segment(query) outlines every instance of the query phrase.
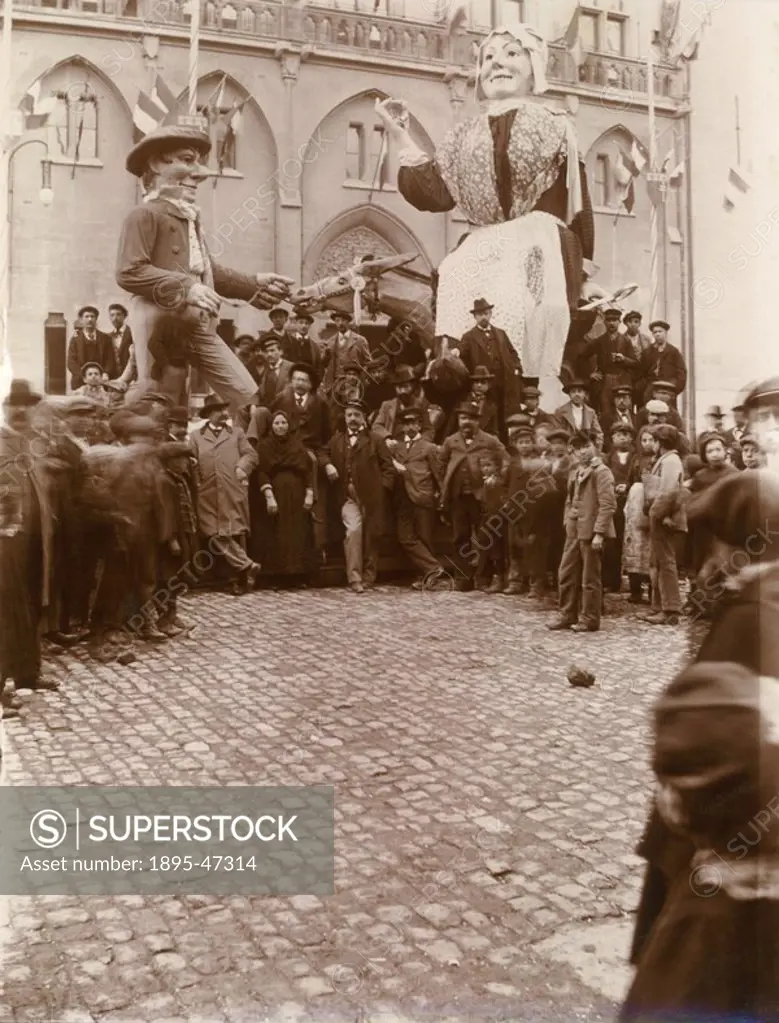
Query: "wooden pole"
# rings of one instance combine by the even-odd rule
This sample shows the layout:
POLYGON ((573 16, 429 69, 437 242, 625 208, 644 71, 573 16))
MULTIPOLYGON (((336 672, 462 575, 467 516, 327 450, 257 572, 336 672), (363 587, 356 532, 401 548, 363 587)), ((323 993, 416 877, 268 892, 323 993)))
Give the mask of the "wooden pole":
MULTIPOLYGON (((657 201, 651 201, 650 228, 651 259, 650 274, 650 321, 659 318, 660 251, 661 253, 659 232, 660 211, 657 201)), ((647 61, 647 76, 649 131, 649 173, 655 173, 658 169, 657 164, 655 110, 654 74, 654 56, 650 45, 647 61)))
POLYGON ((12 55, 12 23, 13 17, 12 0, 4 0, 2 33, 0 55, 0 202, 2 206, 0 213, 0 396, 4 397, 7 392, 12 375, 10 355, 10 298, 11 292, 10 269, 11 214, 10 205, 10 162, 13 144, 11 117, 12 55))
POLYGON ((197 94, 200 26, 201 12, 201 0, 191 0, 190 46, 189 53, 189 69, 188 88, 189 114, 192 118, 197 115, 197 94))

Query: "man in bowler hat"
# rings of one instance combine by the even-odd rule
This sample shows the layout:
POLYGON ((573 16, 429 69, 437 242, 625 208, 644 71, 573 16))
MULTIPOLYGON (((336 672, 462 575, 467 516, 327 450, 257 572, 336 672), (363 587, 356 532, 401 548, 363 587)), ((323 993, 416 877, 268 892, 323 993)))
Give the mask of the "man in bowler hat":
POLYGON ((416 369, 407 365, 399 365, 391 379, 395 392, 395 397, 382 403, 372 425, 372 432, 385 440, 390 451, 394 451, 404 434, 403 414, 411 407, 419 408, 422 433, 429 441, 433 439, 433 424, 430 418, 430 402, 421 392, 421 381, 416 369))
POLYGON ((229 404, 233 413, 255 401, 256 385, 249 372, 216 332, 221 298, 241 299, 265 310, 288 296, 291 279, 274 274, 247 274, 221 266, 208 252, 196 199, 197 187, 209 174, 205 163, 212 144, 208 134, 189 125, 157 127, 132 147, 126 161, 127 171, 141 180, 145 200, 128 214, 123 224, 118 249, 116 282, 132 295, 128 308, 137 370, 136 388, 139 393, 154 387, 148 343, 159 317, 173 313, 190 324, 189 362, 199 370, 211 387, 229 404))
POLYGON ((499 427, 501 439, 505 441, 505 418, 519 410, 522 398, 522 383, 523 371, 520 357, 505 331, 493 325, 491 321, 493 305, 483 298, 476 298, 471 311, 476 322, 474 327, 463 335, 455 352, 473 375, 477 366, 484 366, 495 378, 494 391, 498 412, 499 427))

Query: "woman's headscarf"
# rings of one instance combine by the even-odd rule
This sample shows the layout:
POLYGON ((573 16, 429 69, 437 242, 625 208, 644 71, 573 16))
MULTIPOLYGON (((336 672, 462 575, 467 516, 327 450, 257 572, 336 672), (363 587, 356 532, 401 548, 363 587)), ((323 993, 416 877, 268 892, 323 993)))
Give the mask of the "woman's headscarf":
MULTIPOLYGON (((476 76, 476 96, 479 101, 485 101, 480 75, 483 63, 485 49, 496 36, 508 36, 515 40, 528 54, 530 60, 533 78, 533 94, 540 95, 546 93, 548 86, 546 71, 548 60, 548 47, 546 41, 535 29, 525 24, 516 24, 512 26, 500 26, 491 32, 483 41, 478 50, 476 76)), ((560 111, 552 111, 565 118, 565 127, 567 155, 567 174, 566 183, 568 194, 566 221, 569 225, 583 208, 583 198, 579 168, 580 158, 574 128, 568 115, 560 111)))
POLYGON ((272 413, 268 434, 261 440, 257 447, 259 470, 269 475, 276 471, 289 470, 305 475, 311 471, 311 461, 299 435, 297 417, 289 415, 285 410, 275 409, 272 413), (288 433, 282 437, 273 433, 272 424, 279 415, 287 420, 289 427, 288 433))
POLYGON ((545 40, 536 30, 525 24, 519 24, 512 27, 501 26, 492 31, 483 41, 479 47, 477 59, 477 77, 476 81, 477 99, 481 100, 485 98, 481 89, 480 74, 482 67, 485 49, 495 37, 507 35, 514 39, 529 54, 533 76, 533 92, 537 95, 545 93, 548 87, 546 72, 548 60, 548 48, 545 40))

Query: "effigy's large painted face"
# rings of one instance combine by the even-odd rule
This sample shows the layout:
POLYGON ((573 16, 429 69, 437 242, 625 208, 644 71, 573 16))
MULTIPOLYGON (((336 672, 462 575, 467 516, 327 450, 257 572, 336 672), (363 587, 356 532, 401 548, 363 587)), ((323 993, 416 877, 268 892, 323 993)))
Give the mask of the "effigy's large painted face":
POLYGON ((507 34, 497 36, 491 40, 482 52, 479 73, 479 83, 486 99, 502 99, 528 96, 533 89, 533 73, 529 53, 511 36, 507 34))
POLYGON ((149 159, 149 168, 155 175, 154 189, 169 198, 183 199, 186 203, 194 201, 198 186, 209 174, 208 169, 204 162, 205 154, 190 146, 164 152, 149 159))

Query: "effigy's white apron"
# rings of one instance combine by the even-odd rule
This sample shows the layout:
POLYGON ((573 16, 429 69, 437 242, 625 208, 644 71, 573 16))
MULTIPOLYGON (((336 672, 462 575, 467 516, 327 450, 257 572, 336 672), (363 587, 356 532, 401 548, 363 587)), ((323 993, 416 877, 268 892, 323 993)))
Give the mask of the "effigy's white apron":
POLYGON ((524 376, 538 377, 544 407, 551 412, 566 400, 558 378, 570 323, 570 315, 559 231, 562 222, 548 213, 532 212, 507 222, 475 228, 456 250, 445 257, 440 266, 436 308, 436 333, 458 338, 475 325, 471 309, 476 298, 483 297, 494 306, 492 323, 505 331, 521 359, 524 376))

